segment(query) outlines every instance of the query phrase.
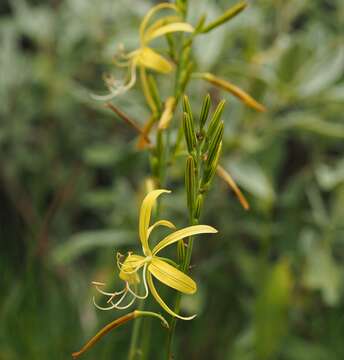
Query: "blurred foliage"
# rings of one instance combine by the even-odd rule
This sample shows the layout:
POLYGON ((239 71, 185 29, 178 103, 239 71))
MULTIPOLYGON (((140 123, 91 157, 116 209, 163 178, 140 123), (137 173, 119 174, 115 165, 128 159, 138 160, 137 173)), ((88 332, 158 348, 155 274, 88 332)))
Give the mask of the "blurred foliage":
MULTIPOLYGON (((179 324, 179 347, 185 349, 176 358, 249 360, 253 359, 322 360, 344 359, 342 336, 344 330, 343 297, 344 219, 344 81, 344 3, 340 0, 255 0, 244 13, 224 27, 200 38, 194 46, 199 67, 231 79, 266 105, 270 111, 261 115, 247 109, 235 99, 195 79, 188 90, 194 110, 207 90, 216 99, 227 98, 224 156, 224 164, 248 195, 252 210, 245 213, 220 179, 207 200, 203 222, 220 229, 220 236, 197 245, 194 261, 202 281, 198 295, 193 299, 184 298, 184 309, 200 313, 195 322, 179 324)), ((136 243, 137 206, 143 194, 143 182, 148 173, 147 157, 135 150, 135 133, 89 97, 89 91, 103 90, 102 73, 112 65, 107 63, 120 41, 130 48, 137 46, 137 28, 140 19, 153 3, 142 0, 102 0, 97 2, 78 0, 11 0, 0 3, 0 228, 1 234, 0 359, 66 359, 90 334, 114 318, 114 314, 94 311, 90 280, 112 278, 114 268, 114 251, 136 243)), ((126 358, 130 331, 129 326, 112 334, 84 358, 126 358)), ((175 201, 162 211, 172 214, 178 227, 187 226, 182 176, 183 167, 174 166, 168 179, 175 201)), ((190 0, 190 19, 193 23, 202 12, 211 20, 235 1, 190 0)), ((136 88, 116 101, 127 112, 143 122, 148 111, 136 88)), ((150 344, 153 359, 163 358, 159 342, 165 341, 160 329, 153 326, 155 343, 150 344)))

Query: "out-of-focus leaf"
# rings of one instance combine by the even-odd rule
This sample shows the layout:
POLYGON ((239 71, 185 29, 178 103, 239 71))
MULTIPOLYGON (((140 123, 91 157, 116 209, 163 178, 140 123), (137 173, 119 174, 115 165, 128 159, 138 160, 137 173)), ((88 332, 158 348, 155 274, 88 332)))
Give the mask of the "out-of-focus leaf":
POLYGON ((310 360, 308 359, 317 360, 325 360, 332 359, 331 353, 323 346, 319 344, 315 344, 308 341, 305 341, 299 338, 293 338, 289 340, 287 346, 283 347, 283 352, 288 360, 310 360))
POLYGON ((120 157, 120 150, 117 146, 109 144, 97 144, 99 145, 94 145, 84 150, 84 159, 86 163, 90 165, 97 166, 105 167, 113 165, 120 157))
POLYGON ((227 167, 233 176, 233 177, 238 184, 245 189, 250 192, 255 196, 263 200, 269 204, 273 203, 275 197, 275 193, 271 183, 267 176, 264 172, 262 168, 256 163, 252 161, 231 161, 227 163, 227 167))
POLYGON ((338 302, 343 281, 341 276, 342 270, 336 263, 334 260, 329 247, 324 245, 317 240, 315 234, 314 234, 308 230, 301 234, 301 239, 304 248, 306 259, 306 265, 302 281, 305 287, 314 290, 320 290, 324 301, 326 304, 334 306, 338 302))
POLYGON ((327 58, 323 61, 319 63, 312 59, 315 63, 309 71, 302 78, 302 83, 298 90, 299 96, 304 97, 310 96, 315 94, 325 89, 338 79, 339 77, 343 75, 344 69, 344 47, 339 47, 336 51, 329 54, 327 58))
POLYGON ((338 85, 333 87, 332 87, 322 94, 322 98, 323 97, 325 101, 342 102, 344 101, 344 85, 338 85))
MULTIPOLYGON (((207 34, 200 36, 195 39, 194 48, 197 60, 201 68, 204 70, 210 69, 214 65, 218 59, 225 41, 226 31, 225 26, 217 29, 207 34)), ((192 13, 192 17, 196 20, 203 14, 207 14, 207 20, 215 18, 220 14, 220 10, 213 1, 202 1, 196 0, 198 1, 193 1, 191 5, 194 10, 192 13)))
POLYGON ((344 139, 344 124, 327 121, 320 118, 315 114, 303 112, 294 112, 285 117, 281 119, 277 125, 275 125, 275 129, 282 130, 295 128, 296 129, 301 129, 315 133, 321 135, 330 137, 344 139))
POLYGON ((278 349, 281 341, 286 333, 288 327, 287 312, 291 295, 293 281, 289 261, 286 259, 282 259, 272 268, 270 273, 267 277, 263 288, 260 290, 261 292, 257 299, 256 306, 255 337, 255 345, 257 350, 258 358, 265 359, 271 358, 276 358, 274 355, 278 349))
POLYGON ((65 264, 75 260, 76 258, 85 254, 86 253, 99 247, 118 247, 123 245, 132 244, 135 240, 135 233, 130 231, 104 230, 100 231, 90 231, 79 233, 71 237, 69 240, 62 244, 57 246, 52 252, 51 256, 55 264, 65 264))
POLYGON ((332 189, 339 184, 344 182, 344 159, 341 159, 333 166, 323 163, 319 164, 317 168, 316 169, 316 173, 317 179, 321 187, 326 190, 330 190, 332 189))

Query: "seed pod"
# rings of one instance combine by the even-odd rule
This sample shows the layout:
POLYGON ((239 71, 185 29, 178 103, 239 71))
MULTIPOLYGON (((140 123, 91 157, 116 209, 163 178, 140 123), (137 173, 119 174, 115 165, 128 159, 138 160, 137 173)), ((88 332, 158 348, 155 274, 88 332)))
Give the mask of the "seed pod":
POLYGON ((209 147, 207 159, 207 167, 211 167, 213 166, 213 162, 218 151, 218 147, 219 147, 222 140, 224 129, 224 125, 223 121, 221 121, 216 129, 213 137, 211 140, 209 147))
POLYGON ((206 33, 210 31, 228 21, 237 15, 245 9, 247 5, 247 1, 242 1, 237 4, 231 7, 222 15, 212 22, 207 25, 206 27, 202 29, 202 33, 206 33))
POLYGON ((188 150, 190 154, 196 149, 196 135, 194 129, 193 123, 189 115, 185 112, 184 111, 183 118, 183 126, 184 134, 188 150))
POLYGON ((224 109, 225 101, 226 100, 222 100, 218 105, 211 119, 207 132, 207 137, 210 142, 212 138, 215 131, 216 130, 221 119, 222 114, 224 109))
POLYGON ((211 103, 210 95, 208 93, 204 98, 200 115, 200 130, 202 131, 203 128, 207 120, 211 103))
POLYGON ((186 163, 185 178, 185 183, 187 199, 187 204, 191 215, 193 213, 194 203, 196 191, 196 172, 195 161, 193 157, 189 156, 187 159, 186 163))

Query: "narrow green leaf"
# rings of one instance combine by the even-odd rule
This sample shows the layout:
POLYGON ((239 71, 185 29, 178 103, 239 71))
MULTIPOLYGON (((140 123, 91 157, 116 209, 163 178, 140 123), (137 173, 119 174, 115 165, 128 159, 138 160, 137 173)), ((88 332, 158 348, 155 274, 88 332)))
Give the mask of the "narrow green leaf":
POLYGON ((54 262, 59 264, 71 262, 76 258, 88 252, 100 247, 111 247, 125 245, 134 243, 136 237, 134 232, 122 230, 123 231, 109 230, 102 230, 100 231, 90 231, 78 233, 62 244, 57 246, 52 252, 52 258, 54 262))
POLYGON ((214 28, 218 27, 231 19, 243 11, 247 6, 247 2, 246 1, 242 1, 228 9, 225 13, 212 22, 208 24, 205 28, 203 28, 201 32, 203 33, 207 33, 214 29, 214 28))

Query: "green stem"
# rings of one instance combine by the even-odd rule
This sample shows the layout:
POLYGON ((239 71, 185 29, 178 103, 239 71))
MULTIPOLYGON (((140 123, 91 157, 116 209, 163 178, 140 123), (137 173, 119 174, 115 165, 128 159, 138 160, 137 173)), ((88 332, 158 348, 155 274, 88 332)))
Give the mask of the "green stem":
MULTIPOLYGON (((134 323, 131 338, 129 352, 128 356, 128 360, 134 360, 136 356, 139 351, 139 345, 138 347, 140 328, 141 328, 142 320, 141 318, 138 318, 136 322, 134 323)), ((144 307, 144 300, 139 300, 138 310, 141 314, 148 313, 148 312, 143 311, 144 307)), ((135 291, 137 290, 136 288, 135 291)))

